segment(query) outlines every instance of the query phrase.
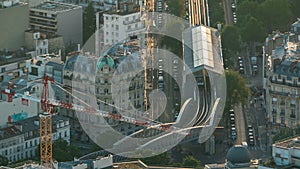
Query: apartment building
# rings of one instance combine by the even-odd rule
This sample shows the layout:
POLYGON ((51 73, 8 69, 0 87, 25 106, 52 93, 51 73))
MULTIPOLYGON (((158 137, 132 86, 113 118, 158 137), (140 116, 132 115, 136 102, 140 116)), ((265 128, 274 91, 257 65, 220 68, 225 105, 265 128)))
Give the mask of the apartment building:
POLYGON ((77 5, 63 3, 50 1, 46 1, 36 6, 30 7, 29 17, 29 21, 30 29, 36 32, 44 33, 50 35, 62 35, 65 45, 70 44, 82 44, 82 7, 77 5))
POLYGON ((24 33, 29 27, 29 8, 27 3, 22 3, 17 0, 6 0, 0 2, 0 14, 0 21, 1 25, 0 30, 1 34, 0 43, 0 48, 1 50, 6 49, 10 51, 14 51, 19 49, 25 46, 24 33))
POLYGON ((266 108, 268 115, 268 119, 270 123, 294 128, 300 124, 300 119, 299 117, 300 113, 299 109, 300 105, 300 58, 298 57, 300 53, 300 45, 298 37, 293 33, 287 33, 283 34, 278 32, 274 32, 274 34, 269 36, 266 40, 264 55, 266 64, 265 69, 266 83, 264 84, 266 92, 266 108))
MULTIPOLYGON (((0 154, 8 158, 10 162, 14 162, 25 159, 37 157, 36 156, 39 149, 39 140, 40 142, 39 133, 39 119, 38 115, 33 117, 29 118, 16 122, 10 124, 6 127, 1 128, 0 133, 0 154)), ((54 141, 60 138, 70 142, 70 128, 69 121, 67 118, 56 115, 52 115, 52 130, 53 134, 52 136, 54 141)))
POLYGON ((46 64, 50 61, 58 63, 61 63, 61 57, 56 55, 51 54, 47 54, 45 55, 40 55, 35 58, 31 59, 26 61, 26 67, 28 71, 28 80, 34 80, 38 78, 43 78, 45 73, 46 64))
POLYGON ((140 7, 137 2, 131 2, 133 3, 128 3, 120 4, 119 10, 111 12, 105 13, 103 15, 104 22, 103 27, 104 45, 112 45, 122 41, 131 36, 141 34, 139 33, 144 33, 146 29, 145 26, 145 21, 141 19, 141 16, 140 7))

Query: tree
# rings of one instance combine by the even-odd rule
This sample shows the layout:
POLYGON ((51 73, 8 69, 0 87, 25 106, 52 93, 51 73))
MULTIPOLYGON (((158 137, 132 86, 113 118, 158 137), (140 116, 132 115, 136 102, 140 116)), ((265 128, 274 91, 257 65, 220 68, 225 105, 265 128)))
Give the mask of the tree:
POLYGON ((75 158, 73 157, 79 157, 80 153, 79 149, 74 145, 70 144, 69 146, 68 143, 68 142, 62 139, 57 139, 53 144, 53 155, 54 159, 55 159, 60 162, 65 161, 71 161, 75 158))
POLYGON ((168 5, 168 9, 170 13, 176 16, 180 17, 184 17, 185 15, 185 0, 166 0, 166 2, 168 5))
POLYGON ((96 27, 96 18, 92 2, 90 2, 88 6, 86 8, 83 15, 83 44, 86 43, 89 38, 95 33, 96 27))
POLYGON ((221 34, 222 42, 222 46, 224 50, 238 51, 240 50, 240 46, 241 42, 239 29, 237 27, 230 25, 226 26, 225 26, 221 34))
POLYGON ((288 30, 292 21, 292 15, 290 7, 290 4, 288 0, 266 0, 258 6, 258 18, 264 25, 268 30, 268 31, 279 30, 283 31, 288 30))
POLYGON ((290 6, 292 14, 292 20, 295 20, 300 17, 300 11, 299 9, 300 5, 300 1, 298 0, 290 0, 290 6))
POLYGON ((264 27, 263 26, 263 25, 259 20, 252 16, 248 15, 246 18, 247 22, 242 26, 240 30, 241 30, 241 34, 242 40, 249 43, 256 42, 261 42, 263 41, 265 36, 265 32, 266 32, 264 27))
POLYGON ((200 161, 196 159, 192 156, 188 156, 184 158, 182 162, 182 166, 184 167, 188 167, 199 168, 201 167, 201 165, 200 161))
POLYGON ((7 166, 9 161, 7 157, 0 155, 0 166, 7 166))
POLYGON ((170 158, 169 156, 166 152, 155 156, 144 158, 142 161, 148 165, 169 165, 170 163, 170 158))
POLYGON ((94 143, 91 147, 90 150, 90 152, 94 152, 98 151, 103 150, 101 147, 94 143))
POLYGON ((236 71, 232 70, 228 69, 230 70, 226 70, 226 77, 227 89, 226 108, 224 109, 228 109, 230 105, 234 105, 238 103, 246 104, 251 93, 250 89, 246 86, 246 80, 236 71))
POLYGON ((245 0, 238 4, 238 7, 237 14, 238 18, 239 18, 237 23, 240 24, 242 22, 244 23, 248 21, 243 18, 246 18, 246 16, 251 15, 249 16, 257 17, 257 13, 258 3, 255 1, 245 0))
POLYGON ((223 4, 221 0, 211 0, 213 1, 208 1, 209 11, 210 20, 211 24, 212 27, 216 27, 218 23, 225 23, 224 19, 224 15, 223 4))

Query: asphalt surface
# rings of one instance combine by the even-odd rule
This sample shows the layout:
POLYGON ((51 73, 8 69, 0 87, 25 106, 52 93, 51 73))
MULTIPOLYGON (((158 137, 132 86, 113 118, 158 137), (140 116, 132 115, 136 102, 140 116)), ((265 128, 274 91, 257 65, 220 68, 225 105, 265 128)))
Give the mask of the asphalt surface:
POLYGON ((235 142, 235 145, 241 145, 241 143, 246 141, 246 135, 245 124, 245 120, 242 108, 242 105, 240 104, 237 106, 236 106, 234 110, 235 110, 235 119, 237 134, 237 138, 235 142))

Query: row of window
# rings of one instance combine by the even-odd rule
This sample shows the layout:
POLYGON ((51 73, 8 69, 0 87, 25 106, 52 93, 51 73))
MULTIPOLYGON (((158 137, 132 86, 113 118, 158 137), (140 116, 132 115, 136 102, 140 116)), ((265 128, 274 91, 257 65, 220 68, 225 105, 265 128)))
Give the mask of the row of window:
MULTIPOLYGON (((280 119, 280 124, 282 125, 286 125, 286 123, 287 125, 286 120, 284 116, 281 116, 280 119)), ((295 119, 290 119, 289 123, 290 127, 294 127, 296 124, 295 119)), ((272 117, 272 123, 275 124, 277 123, 277 117, 278 116, 274 115, 272 117)))

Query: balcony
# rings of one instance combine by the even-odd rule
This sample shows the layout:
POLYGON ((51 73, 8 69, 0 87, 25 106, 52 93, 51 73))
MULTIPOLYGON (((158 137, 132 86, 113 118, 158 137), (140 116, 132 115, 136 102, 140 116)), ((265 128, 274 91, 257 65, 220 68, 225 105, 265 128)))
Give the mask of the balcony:
POLYGON ((269 79, 271 83, 277 84, 290 86, 293 87, 300 87, 300 83, 294 83, 291 81, 287 81, 289 82, 285 81, 280 81, 276 79, 273 80, 271 76, 269 79))
POLYGON ((126 25, 137 23, 141 21, 141 19, 139 18, 135 19, 126 21, 123 21, 123 24, 126 25))
POLYGON ((48 17, 43 15, 39 15, 32 13, 30 13, 30 18, 33 18, 47 20, 51 20, 55 21, 56 19, 56 17, 48 17))
POLYGON ((289 93, 285 92, 281 92, 277 91, 269 90, 269 93, 275 95, 289 96, 289 93))

